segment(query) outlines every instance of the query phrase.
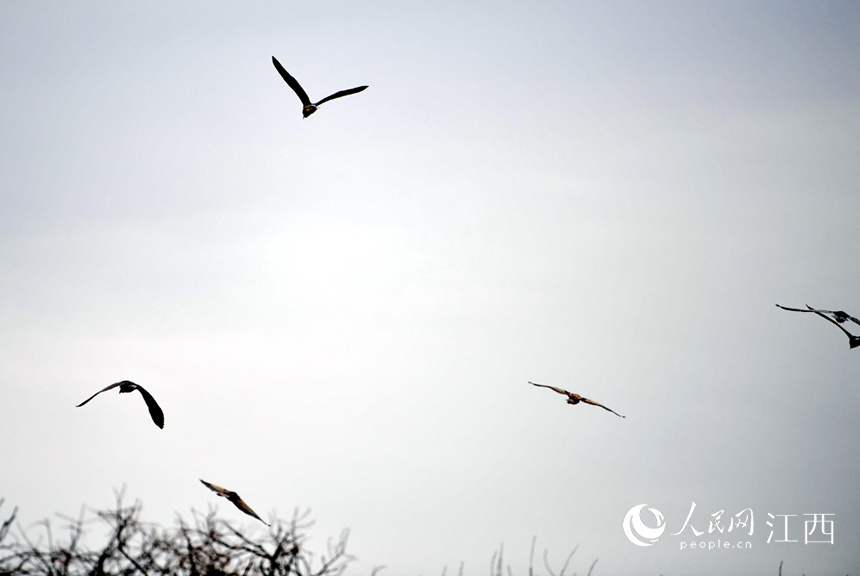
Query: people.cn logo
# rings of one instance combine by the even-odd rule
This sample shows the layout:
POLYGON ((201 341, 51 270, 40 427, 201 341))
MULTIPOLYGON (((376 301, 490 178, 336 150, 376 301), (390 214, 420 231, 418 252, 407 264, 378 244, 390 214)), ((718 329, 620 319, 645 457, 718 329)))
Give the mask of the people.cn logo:
POLYGON ((623 527, 625 534, 630 541, 636 545, 646 547, 655 543, 665 530, 665 521, 661 512, 653 508, 647 508, 655 516, 657 527, 650 527, 645 524, 641 517, 642 510, 648 504, 640 504, 630 509, 625 516, 623 523, 623 527))

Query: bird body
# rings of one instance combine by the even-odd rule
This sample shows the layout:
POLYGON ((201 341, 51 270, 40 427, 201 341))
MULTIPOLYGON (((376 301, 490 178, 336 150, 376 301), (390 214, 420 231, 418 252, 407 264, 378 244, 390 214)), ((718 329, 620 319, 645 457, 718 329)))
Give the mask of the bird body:
POLYGON ((787 307, 776 304, 776 306, 784 310, 791 311, 809 313, 813 313, 827 320, 836 326, 844 333, 848 336, 850 349, 860 347, 860 336, 854 335, 844 328, 842 324, 849 321, 860 325, 860 320, 850 315, 843 311, 836 311, 817 309, 811 307, 807 304, 807 309, 800 309, 787 307))
POLYGON ((219 496, 224 497, 232 503, 240 510, 246 514, 251 516, 259 520, 268 526, 268 524, 259 517, 241 498, 236 492, 227 489, 207 482, 201 479, 200 480, 203 484, 219 496))
POLYGON ((330 100, 357 93, 365 90, 368 86, 361 86, 336 92, 314 103, 311 102, 306 92, 294 77, 292 77, 273 55, 272 60, 275 67, 281 76, 297 95, 303 104, 303 118, 306 118, 315 112, 320 105, 330 100))
POLYGON ((556 387, 547 385, 539 384, 532 382, 527 383, 540 387, 548 388, 556 392, 567 396, 567 403, 570 404, 575 405, 582 402, 603 408, 622 418, 627 418, 623 416, 603 405, 594 401, 577 394, 569 392, 563 389, 556 387))
POLYGON ((97 392, 87 399, 75 407, 80 407, 86 404, 100 393, 119 387, 119 393, 129 393, 136 390, 140 392, 148 408, 151 417, 153 421, 158 427, 163 429, 164 425, 164 417, 163 412, 151 394, 146 391, 143 387, 130 381, 125 380, 110 385, 97 392))

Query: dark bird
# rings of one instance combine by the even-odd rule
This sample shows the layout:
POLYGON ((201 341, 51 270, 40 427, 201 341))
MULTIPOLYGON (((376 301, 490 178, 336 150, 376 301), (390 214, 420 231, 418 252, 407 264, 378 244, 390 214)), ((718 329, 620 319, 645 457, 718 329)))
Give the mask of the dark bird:
POLYGON ((200 479, 203 484, 219 496, 227 498, 232 503, 241 511, 259 520, 268 526, 269 524, 262 520, 241 498, 236 492, 228 490, 222 487, 212 484, 200 479))
POLYGON ((365 90, 369 86, 361 86, 337 92, 322 99, 315 103, 311 102, 307 94, 295 78, 287 72, 273 55, 272 60, 275 67, 285 81, 294 91, 300 99, 303 105, 303 118, 306 118, 315 112, 320 105, 330 100, 357 93, 365 90))
POLYGON ((540 387, 548 388, 558 393, 567 395, 567 403, 574 405, 582 402, 603 408, 622 418, 627 418, 621 415, 607 407, 601 404, 587 398, 585 398, 577 394, 569 392, 563 389, 547 385, 538 384, 533 382, 527 382, 530 384, 540 387))
POLYGON ((152 420, 158 427, 163 429, 164 425, 164 417, 163 412, 151 394, 146 391, 143 387, 127 380, 112 384, 97 392, 76 407, 80 407, 86 404, 100 393, 119 387, 119 393, 129 393, 136 390, 140 392, 149 410, 152 420))
POLYGON ((860 320, 850 315, 843 311, 835 311, 814 309, 807 304, 807 309, 798 309, 786 307, 776 304, 776 306, 784 310, 809 313, 810 312, 814 313, 824 318, 835 325, 847 335, 849 339, 849 347, 852 349, 860 346, 860 336, 853 335, 842 326, 843 323, 850 321, 860 325, 860 320))

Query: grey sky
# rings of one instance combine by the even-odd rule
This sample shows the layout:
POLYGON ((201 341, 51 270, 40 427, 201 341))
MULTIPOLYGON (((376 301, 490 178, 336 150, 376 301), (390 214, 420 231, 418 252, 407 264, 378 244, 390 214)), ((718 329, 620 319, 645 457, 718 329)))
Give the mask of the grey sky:
POLYGON ((860 206, 860 4, 839 3, 375 2, 292 3, 1 3, 0 8, 0 457, 0 497, 19 507, 22 526, 84 505, 104 509, 122 486, 144 505, 144 519, 164 524, 213 504, 242 523, 247 519, 199 485, 198 477, 237 491, 262 517, 313 507, 312 547, 349 526, 356 574, 387 563, 387 574, 438 574, 465 561, 468 574, 483 573, 500 542, 515 573, 525 574, 532 535, 559 562, 579 544, 571 569, 583 575, 597 556, 596 574, 773 574, 784 559, 787 574, 856 574, 860 532, 859 353, 824 319, 777 310, 774 303, 860 312, 857 223, 860 206), (754 509, 752 550, 679 551, 681 526, 694 501, 693 525, 702 531, 713 513, 754 509), (834 545, 799 543, 766 543, 768 514, 836 513, 834 545), (621 530, 626 511, 643 502, 665 514, 667 531, 653 547, 634 547, 621 530), (274 54, 314 98, 366 83, 366 92, 324 104, 310 119, 270 63, 274 54), (78 410, 74 406, 102 387, 125 378, 145 386, 165 409, 165 430, 153 426, 139 397, 105 393, 78 410), (606 404, 627 419, 528 385, 528 380, 559 386, 606 404))

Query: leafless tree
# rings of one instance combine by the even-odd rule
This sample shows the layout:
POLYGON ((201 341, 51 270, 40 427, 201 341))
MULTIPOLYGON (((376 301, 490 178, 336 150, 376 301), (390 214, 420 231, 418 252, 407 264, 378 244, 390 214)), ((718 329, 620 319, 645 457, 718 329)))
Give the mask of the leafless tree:
MULTIPOLYGON (((346 552, 349 530, 342 531, 338 538, 328 540, 325 554, 316 555, 304 547, 305 533, 314 523, 308 519, 310 511, 296 512, 288 523, 275 519, 264 536, 257 537, 216 516, 213 509, 204 515, 193 511, 191 523, 178 516, 175 528, 165 529, 139 521, 141 506, 139 501, 128 507, 122 506, 122 493, 118 493, 115 509, 88 516, 84 508, 77 518, 57 515, 67 523, 68 541, 59 544, 54 538, 51 522, 45 520, 39 523, 45 531, 35 542, 18 525, 18 536, 11 529, 18 512, 17 506, 8 518, 0 523, 0 576, 131 576, 135 575, 174 576, 341 576, 354 558, 346 552), (88 528, 94 524, 108 525, 107 541, 97 550, 87 549, 82 542, 88 528)), ((490 564, 490 576, 512 576, 511 567, 503 563, 503 545, 493 553, 490 564)), ((557 573, 551 568, 546 549, 543 554, 544 566, 551 576, 564 576, 578 545, 568 556, 557 573)), ((532 539, 528 576, 535 576, 534 563, 536 537, 532 539)), ((597 562, 596 558, 586 574, 591 576, 597 562)), ((383 566, 376 566, 370 576, 376 576, 383 566)), ((463 575, 464 565, 461 561, 458 574, 463 575)), ((782 576, 782 561, 777 572, 782 576)), ((5 502, 0 497, 0 509, 5 502)))
POLYGON ((129 576, 137 574, 168 576, 340 576, 354 558, 346 552, 349 533, 346 529, 336 539, 329 539, 325 554, 316 555, 305 547, 305 533, 314 523, 308 519, 310 511, 296 512, 288 522, 276 520, 264 535, 258 537, 217 516, 212 509, 206 515, 193 511, 190 523, 179 516, 175 527, 166 529, 140 521, 141 503, 136 501, 132 506, 123 506, 120 492, 115 509, 88 515, 83 511, 77 519, 58 516, 67 522, 68 540, 61 543, 55 540, 50 522, 46 520, 40 523, 44 530, 35 541, 19 526, 20 535, 9 534, 18 509, 0 527, 0 576, 17 575, 62 576, 129 576), (93 522, 108 526, 107 541, 94 551, 82 546, 83 537, 93 522))

